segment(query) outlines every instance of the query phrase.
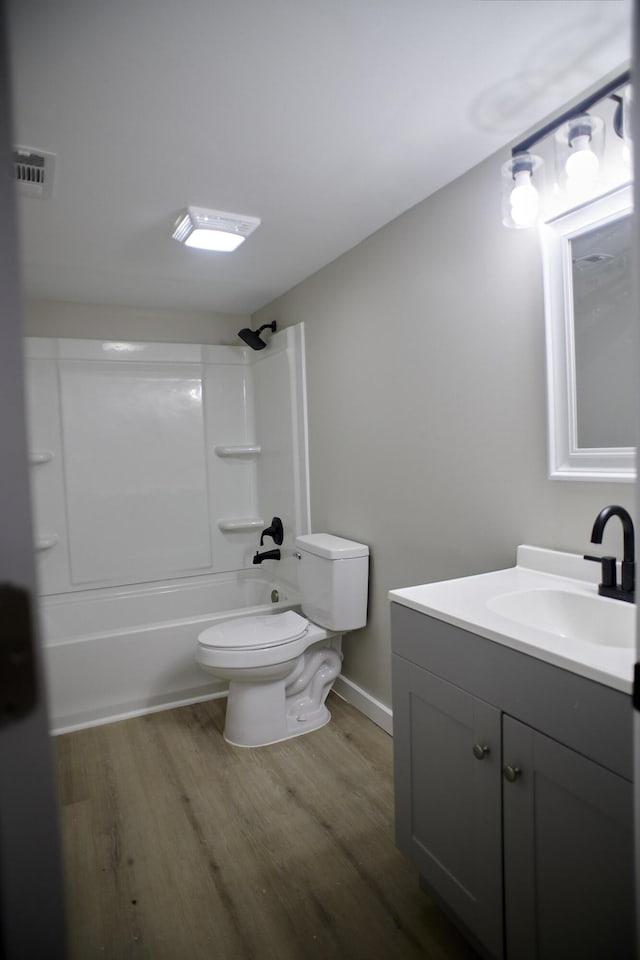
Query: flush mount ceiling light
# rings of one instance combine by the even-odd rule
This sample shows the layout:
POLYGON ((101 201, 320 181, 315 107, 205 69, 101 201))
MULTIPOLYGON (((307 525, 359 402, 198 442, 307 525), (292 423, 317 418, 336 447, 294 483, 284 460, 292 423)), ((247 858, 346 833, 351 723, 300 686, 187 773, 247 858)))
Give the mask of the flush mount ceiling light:
POLYGON ((627 142, 629 127, 625 111, 629 114, 630 92, 630 71, 626 71, 606 84, 574 107, 533 133, 513 148, 511 160, 502 165, 502 222, 509 227, 520 228, 532 226, 541 219, 543 208, 541 193, 543 160, 530 152, 532 147, 554 134, 558 186, 574 202, 582 201, 592 195, 601 167, 604 138, 604 120, 587 112, 595 105, 608 98, 617 101, 613 124, 614 132, 627 142), (625 88, 623 97, 615 92, 625 88))
POLYGON ((180 214, 173 227, 172 238, 190 247, 214 252, 231 252, 237 249, 244 241, 261 223, 259 218, 234 214, 193 206, 189 206, 180 214))

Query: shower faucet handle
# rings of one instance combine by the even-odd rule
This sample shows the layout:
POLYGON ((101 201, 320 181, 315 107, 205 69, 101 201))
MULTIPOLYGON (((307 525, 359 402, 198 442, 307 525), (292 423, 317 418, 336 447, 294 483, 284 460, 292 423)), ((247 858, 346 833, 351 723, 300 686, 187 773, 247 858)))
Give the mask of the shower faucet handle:
POLYGON ((265 536, 273 537, 274 542, 278 546, 282 545, 284 537, 283 525, 281 519, 278 517, 273 517, 270 525, 262 531, 260 538, 260 546, 263 545, 265 536))

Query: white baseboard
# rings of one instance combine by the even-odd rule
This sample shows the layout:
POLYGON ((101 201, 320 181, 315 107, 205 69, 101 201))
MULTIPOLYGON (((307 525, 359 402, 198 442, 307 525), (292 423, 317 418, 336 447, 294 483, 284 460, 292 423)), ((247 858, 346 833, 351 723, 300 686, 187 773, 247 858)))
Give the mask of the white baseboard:
POLYGON ((187 705, 228 696, 228 691, 225 689, 211 693, 174 699, 167 699, 153 705, 138 705, 126 707, 115 707, 110 711, 97 714, 89 714, 83 717, 75 717, 71 720, 62 720, 56 725, 52 725, 50 732, 52 736, 56 736, 97 726, 109 724, 187 705))
POLYGON ((382 703, 349 679, 341 675, 335 681, 332 688, 333 692, 352 705, 379 726, 390 735, 393 735, 393 714, 391 708, 382 703))
MULTIPOLYGON (((61 718, 50 731, 54 736, 92 727, 115 722, 198 702, 227 696, 227 689, 203 695, 173 698, 168 698, 161 703, 144 705, 138 704, 118 707, 100 714, 92 714, 70 718, 61 718)), ((332 691, 366 716, 387 733, 392 736, 392 710, 345 676, 339 676, 333 684, 332 691)))

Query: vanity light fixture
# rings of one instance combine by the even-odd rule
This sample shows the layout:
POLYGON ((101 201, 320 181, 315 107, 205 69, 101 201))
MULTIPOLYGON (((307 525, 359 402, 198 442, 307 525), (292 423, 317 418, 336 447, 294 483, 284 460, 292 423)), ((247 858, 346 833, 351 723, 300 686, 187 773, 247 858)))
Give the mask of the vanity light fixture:
POLYGON ((189 247, 216 252, 231 252, 237 249, 244 241, 261 223, 259 218, 206 209, 201 207, 189 206, 178 217, 173 228, 172 237, 189 247))
POLYGON ((554 134, 558 183, 571 199, 578 202, 590 195, 596 183, 601 166, 604 138, 604 120, 587 112, 595 105, 608 98, 618 101, 613 124, 615 132, 628 143, 630 89, 630 70, 613 79, 576 105, 545 125, 512 148, 512 158, 502 166, 502 221, 507 227, 520 228, 532 226, 539 221, 542 211, 541 193, 543 160, 530 152, 533 147, 554 134), (615 93, 626 87, 622 96, 615 93))
POLYGON ((585 198, 590 195, 597 181, 603 149, 604 123, 600 117, 584 113, 573 118, 558 129, 555 136, 556 159, 558 170, 558 180, 570 197, 577 199, 585 198))
POLYGON ((517 228, 527 228, 537 222, 540 205, 540 173, 543 163, 540 157, 527 152, 517 154, 502 166, 503 197, 502 220, 506 226, 517 228))

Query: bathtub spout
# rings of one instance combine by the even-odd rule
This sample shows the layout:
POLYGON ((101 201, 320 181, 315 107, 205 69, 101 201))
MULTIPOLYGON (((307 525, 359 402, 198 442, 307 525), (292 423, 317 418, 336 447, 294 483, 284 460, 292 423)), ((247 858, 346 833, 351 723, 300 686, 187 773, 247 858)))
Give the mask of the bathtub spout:
POLYGON ((277 548, 261 552, 263 553, 257 552, 256 553, 253 558, 253 564, 261 564, 264 560, 268 559, 281 560, 281 552, 279 548, 277 548))

